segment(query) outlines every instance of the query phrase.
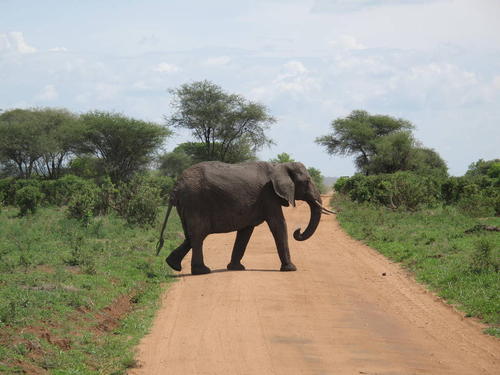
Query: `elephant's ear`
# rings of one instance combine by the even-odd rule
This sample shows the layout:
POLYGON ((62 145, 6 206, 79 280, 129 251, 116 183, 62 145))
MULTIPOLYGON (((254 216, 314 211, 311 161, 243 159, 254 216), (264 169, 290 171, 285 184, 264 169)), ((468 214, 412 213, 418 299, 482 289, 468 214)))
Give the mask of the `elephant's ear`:
POLYGON ((294 200, 295 192, 295 186, 291 178, 285 165, 281 164, 276 166, 271 175, 271 179, 275 193, 286 201, 285 207, 290 204, 295 208, 295 198, 294 200))

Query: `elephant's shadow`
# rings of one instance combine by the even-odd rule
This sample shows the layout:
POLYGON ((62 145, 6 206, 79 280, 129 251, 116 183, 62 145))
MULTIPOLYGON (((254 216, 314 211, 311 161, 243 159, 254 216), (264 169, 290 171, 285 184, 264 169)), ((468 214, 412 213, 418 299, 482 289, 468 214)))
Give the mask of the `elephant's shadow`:
MULTIPOLYGON (((210 273, 234 272, 281 272, 280 270, 272 269, 258 269, 252 268, 239 271, 233 271, 220 268, 222 269, 212 269, 210 273)), ((171 278, 180 278, 196 276, 201 276, 199 275, 194 275, 190 273, 185 274, 182 273, 178 274, 170 275, 171 278)))

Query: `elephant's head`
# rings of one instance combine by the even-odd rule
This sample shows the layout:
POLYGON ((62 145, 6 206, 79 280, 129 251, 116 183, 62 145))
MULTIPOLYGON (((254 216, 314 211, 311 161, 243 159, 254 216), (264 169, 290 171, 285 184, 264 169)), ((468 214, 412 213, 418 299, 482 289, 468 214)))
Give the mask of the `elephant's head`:
POLYGON ((287 206, 290 204, 295 207, 295 200, 301 200, 305 201, 309 204, 311 214, 309 224, 302 234, 298 228, 294 233, 294 238, 299 241, 305 240, 311 237, 315 231, 319 223, 322 212, 328 212, 330 211, 322 207, 322 202, 319 190, 314 184, 311 177, 303 164, 298 162, 274 164, 271 176, 271 180, 276 194, 284 200, 283 205, 287 206))

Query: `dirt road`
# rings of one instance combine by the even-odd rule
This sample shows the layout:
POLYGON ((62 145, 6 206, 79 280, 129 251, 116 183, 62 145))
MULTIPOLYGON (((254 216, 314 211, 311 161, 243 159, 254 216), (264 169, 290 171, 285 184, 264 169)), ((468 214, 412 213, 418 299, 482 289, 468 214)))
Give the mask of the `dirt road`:
MULTIPOLYGON (((185 260, 179 279, 166 294, 150 335, 146 336, 139 346, 137 359, 141 367, 130 371, 130 375, 207 374, 336 374, 404 375, 409 374, 500 374, 500 340, 483 335, 479 324, 466 318, 409 278, 401 268, 391 263, 371 249, 352 239, 341 230, 333 216, 323 216, 316 234, 304 243, 290 239, 292 259, 298 268, 297 272, 277 272, 280 265, 271 234, 265 224, 255 230, 243 261, 248 270, 227 272, 225 267, 229 260, 235 234, 213 235, 205 241, 205 260, 215 273, 193 277, 189 273, 189 259, 185 260)), ((304 228, 309 217, 307 204, 299 204, 297 208, 286 210, 289 232, 298 227, 304 228)))

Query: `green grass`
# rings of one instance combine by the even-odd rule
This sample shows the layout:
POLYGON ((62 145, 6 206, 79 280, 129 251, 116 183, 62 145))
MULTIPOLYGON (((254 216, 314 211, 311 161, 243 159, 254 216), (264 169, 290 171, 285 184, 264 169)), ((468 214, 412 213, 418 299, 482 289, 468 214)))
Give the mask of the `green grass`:
POLYGON ((480 218, 473 218, 466 216, 453 207, 449 206, 412 212, 392 210, 382 207, 356 204, 340 196, 333 196, 332 205, 340 211, 337 216, 341 225, 351 236, 364 242, 392 260, 399 262, 414 273, 417 280, 429 286, 432 290, 462 311, 469 317, 477 317, 490 326, 485 332, 500 337, 500 233, 481 230, 465 234, 465 231, 481 224, 500 226, 500 217, 480 218))
MULTIPOLYGON (((163 257, 154 256, 159 224, 154 228, 131 227, 120 218, 112 215, 94 218, 88 226, 67 218, 63 209, 42 208, 34 215, 17 217, 18 209, 8 207, 0 211, 0 374, 30 373, 30 369, 44 369, 49 374, 124 374, 127 368, 134 365, 133 348, 147 331, 158 306, 160 294, 171 279, 163 257)), ((163 256, 181 241, 177 232, 182 230, 177 216, 173 215, 170 220, 163 256)))

